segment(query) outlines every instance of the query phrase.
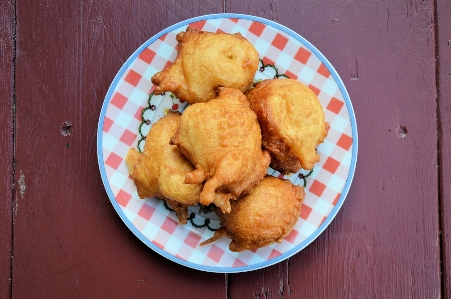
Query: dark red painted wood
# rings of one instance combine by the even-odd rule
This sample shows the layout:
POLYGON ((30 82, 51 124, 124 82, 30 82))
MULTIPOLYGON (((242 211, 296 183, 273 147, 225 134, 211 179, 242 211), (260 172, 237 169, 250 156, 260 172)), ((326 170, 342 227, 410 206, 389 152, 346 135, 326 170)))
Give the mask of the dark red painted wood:
POLYGON ((434 6, 434 1, 302 1, 268 1, 227 1, 226 11, 251 14, 274 20, 294 30, 312 42, 333 64, 347 87, 356 113, 359 135, 359 155, 354 182, 342 209, 330 226, 314 243, 288 261, 260 271, 229 275, 229 298, 300 298, 438 298, 440 294, 440 254, 439 239, 437 153, 434 6), (396 132, 401 125, 407 127, 407 136, 403 139, 396 132))
POLYGON ((166 2, 144 1, 68 1, 46 0, 42 1, 17 1, 18 20, 16 89, 17 99, 17 163, 16 180, 23 176, 24 192, 16 197, 18 205, 14 229, 14 242, 13 297, 18 298, 40 297, 45 298, 174 298, 180 296, 210 298, 226 297, 225 275, 205 273, 180 266, 158 255, 139 241, 122 222, 111 205, 101 182, 96 155, 96 133, 99 114, 105 94, 117 71, 133 51, 154 34, 172 24, 197 15, 224 11, 222 1, 172 1, 166 2), (61 126, 67 121, 73 124, 70 136, 61 136, 61 126))
POLYGON ((0 178, 0 298, 6 298, 10 297, 11 287, 12 231, 13 181, 13 98, 13 45, 14 23, 14 8, 11 1, 2 1, 0 4, 0 101, 0 168, 1 173, 0 178))
POLYGON ((439 0, 437 3, 437 22, 439 66, 438 75, 439 80, 438 82, 439 116, 439 155, 441 203, 441 227, 442 247, 443 269, 443 289, 445 298, 451 298, 451 20, 449 16, 451 15, 451 6, 449 2, 439 0))
POLYGON ((264 269, 247 273, 226 275, 205 273, 180 266, 156 254, 132 235, 113 210, 101 183, 96 156, 96 127, 103 98, 116 72, 132 52, 149 37, 172 24, 190 17, 223 11, 223 1, 171 1, 163 3, 144 1, 85 1, 77 3, 46 0, 42 1, 17 1, 17 62, 15 80, 13 64, 14 2, 4 0, 0 5, 0 92, 2 99, 0 110, 0 166, 4 173, 0 180, 0 298, 10 298, 11 256, 14 256, 12 293, 15 298, 43 297, 47 298, 132 297, 171 298, 175 297, 230 298, 432 298, 451 295, 451 191, 449 187, 451 174, 451 74, 451 8, 446 1, 437 0, 437 28, 434 22, 434 1, 306 1, 226 1, 227 12, 247 13, 272 19, 300 33, 322 51, 341 75, 353 102, 359 129, 359 157, 355 179, 343 208, 327 230, 306 249, 288 260, 264 269), (13 127, 13 82, 16 87, 16 189, 14 207, 14 251, 11 255, 13 127), (435 41, 435 30, 438 30, 438 99, 439 123, 437 132, 435 41), (66 120, 72 123, 72 134, 64 138, 59 131, 66 120), (397 132, 399 126, 407 126, 407 136, 401 139, 397 132), (440 279, 440 256, 443 257, 443 286, 440 279), (441 153, 437 155, 437 133, 441 153))

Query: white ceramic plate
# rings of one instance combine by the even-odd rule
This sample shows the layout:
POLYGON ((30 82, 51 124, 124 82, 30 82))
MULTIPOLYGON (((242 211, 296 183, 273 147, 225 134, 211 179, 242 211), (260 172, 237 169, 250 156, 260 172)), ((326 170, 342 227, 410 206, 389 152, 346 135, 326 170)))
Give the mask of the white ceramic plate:
MULTIPOLYGON (((357 151, 357 131, 355 118, 351 102, 342 81, 328 60, 309 42, 293 31, 277 23, 253 16, 233 14, 217 14, 193 18, 174 25, 160 32, 140 46, 125 63, 112 82, 103 104, 98 125, 98 162, 103 182, 111 202, 122 220, 137 237, 155 251, 173 261, 188 267, 211 272, 229 273, 249 271, 275 264, 297 253, 318 237, 333 219, 342 205, 350 187, 356 165, 357 151), (154 87, 150 80, 153 75, 172 63, 176 56, 176 33, 186 30, 187 25, 204 31, 233 33, 239 32, 255 46, 262 61, 261 66, 270 64, 275 66, 257 72, 256 79, 272 78, 278 73, 298 80, 312 89, 318 96, 325 110, 326 121, 330 123, 329 133, 324 143, 317 147, 321 160, 306 179, 306 195, 301 214, 293 231, 280 243, 252 251, 237 253, 228 250, 229 239, 224 238, 212 244, 200 247, 198 244, 212 236, 213 232, 205 226, 199 228, 192 224, 178 225, 175 213, 167 209, 161 200, 154 198, 142 200, 138 197, 134 183, 128 173, 124 159, 130 147, 137 147, 142 135, 146 135, 151 125, 170 109, 182 111, 187 106, 169 93, 163 96, 154 96, 148 101, 154 87), (142 122, 142 113, 146 121, 142 122)), ((191 211, 194 224, 205 225, 205 219, 211 219, 209 225, 213 228, 220 226, 213 213, 199 213, 194 207, 191 211)), ((297 184, 304 185, 304 180, 299 173, 283 177, 297 184)), ((281 177, 279 173, 268 168, 268 174, 281 177)))

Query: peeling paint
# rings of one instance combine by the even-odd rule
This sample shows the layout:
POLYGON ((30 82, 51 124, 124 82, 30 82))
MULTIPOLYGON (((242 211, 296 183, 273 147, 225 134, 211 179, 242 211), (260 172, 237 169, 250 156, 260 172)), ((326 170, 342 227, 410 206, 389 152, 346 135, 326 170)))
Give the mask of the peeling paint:
POLYGON ((21 197, 23 200, 27 187, 25 181, 25 176, 21 169, 18 183, 21 197))
POLYGON ((64 136, 69 136, 72 132, 72 130, 73 126, 71 122, 67 121, 66 121, 62 124, 61 129, 61 135, 64 136))
POLYGON ((399 126, 397 129, 397 133, 398 137, 402 139, 406 137, 408 132, 407 127, 405 126, 399 126))

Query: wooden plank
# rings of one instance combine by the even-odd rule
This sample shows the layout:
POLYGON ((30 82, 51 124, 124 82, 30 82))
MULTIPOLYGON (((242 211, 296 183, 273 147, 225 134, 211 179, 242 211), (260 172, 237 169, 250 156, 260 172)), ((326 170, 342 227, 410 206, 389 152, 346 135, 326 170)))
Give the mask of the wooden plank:
POLYGON ((451 186, 451 103, 451 20, 449 17, 451 14, 451 7, 447 1, 437 0, 437 15, 438 53, 439 57, 438 64, 438 88, 439 130, 438 134, 439 146, 439 153, 441 216, 441 224, 443 275, 443 292, 444 298, 451 298, 451 186))
POLYGON ((11 1, 2 1, 0 5, 0 93, 1 97, 0 114, 0 152, 2 156, 0 159, 0 168, 2 172, 0 176, 0 278, 0 298, 9 298, 11 294, 12 231, 13 169, 13 62, 13 58, 14 8, 11 1))
POLYGON ((158 255, 139 241, 121 221, 109 201, 100 178, 96 155, 96 135, 98 119, 103 99, 112 80, 123 63, 143 42, 169 25, 200 14, 222 12, 222 1, 174 1, 161 4, 150 1, 48 1, 18 1, 17 112, 17 168, 16 179, 23 178, 24 193, 17 195, 18 207, 14 232, 14 244, 13 297, 18 298, 40 297, 47 298, 88 298, 92 297, 119 298, 173 298, 180 295, 213 298, 226 294, 224 275, 207 273, 180 266, 158 255), (61 127, 65 121, 72 122, 72 133, 68 136, 61 135, 61 127))
POLYGON ((255 272, 229 275, 229 298, 278 298, 282 295, 291 298, 433 298, 440 297, 440 272, 438 222, 438 192, 436 124, 434 10, 434 1, 381 2, 377 1, 308 1, 301 4, 297 1, 268 1, 260 2, 227 1, 226 10, 260 16, 276 21, 294 30, 309 40, 330 60, 342 78, 349 92, 356 113, 359 135, 359 155, 355 177, 348 196, 338 216, 320 237, 303 251, 281 264, 255 272), (403 138, 396 130, 401 126, 406 126, 407 135, 403 138))

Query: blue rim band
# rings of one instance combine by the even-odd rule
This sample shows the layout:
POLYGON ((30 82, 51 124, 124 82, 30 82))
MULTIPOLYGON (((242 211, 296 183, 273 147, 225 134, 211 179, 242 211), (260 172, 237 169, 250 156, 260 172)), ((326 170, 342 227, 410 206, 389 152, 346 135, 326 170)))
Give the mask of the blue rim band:
POLYGON ((297 33, 286 27, 277 23, 263 18, 242 14, 226 13, 218 14, 206 15, 193 18, 177 23, 161 31, 148 40, 143 44, 131 55, 118 72, 109 88, 101 109, 98 126, 97 135, 97 148, 98 162, 102 180, 107 193, 114 208, 122 220, 126 225, 139 239, 156 252, 172 261, 184 266, 195 269, 209 272, 222 273, 232 273, 245 272, 259 269, 273 265, 288 258, 302 250, 316 239, 327 227, 335 217, 343 204, 351 185, 353 179, 356 166, 358 149, 358 140, 356 120, 353 108, 347 91, 341 79, 336 71, 324 55, 309 42, 297 33), (240 267, 214 267, 195 264, 178 258, 170 254, 156 246, 134 227, 117 203, 111 189, 107 179, 103 161, 102 142, 103 126, 105 114, 113 92, 119 80, 128 67, 138 56, 142 51, 155 41, 165 34, 178 28, 194 22, 219 18, 232 18, 245 19, 259 22, 273 27, 290 35, 298 40, 317 56, 321 61, 329 70, 343 95, 350 118, 353 137, 351 164, 346 182, 340 197, 337 203, 321 226, 316 229, 315 232, 294 248, 284 253, 277 257, 261 263, 240 267))

